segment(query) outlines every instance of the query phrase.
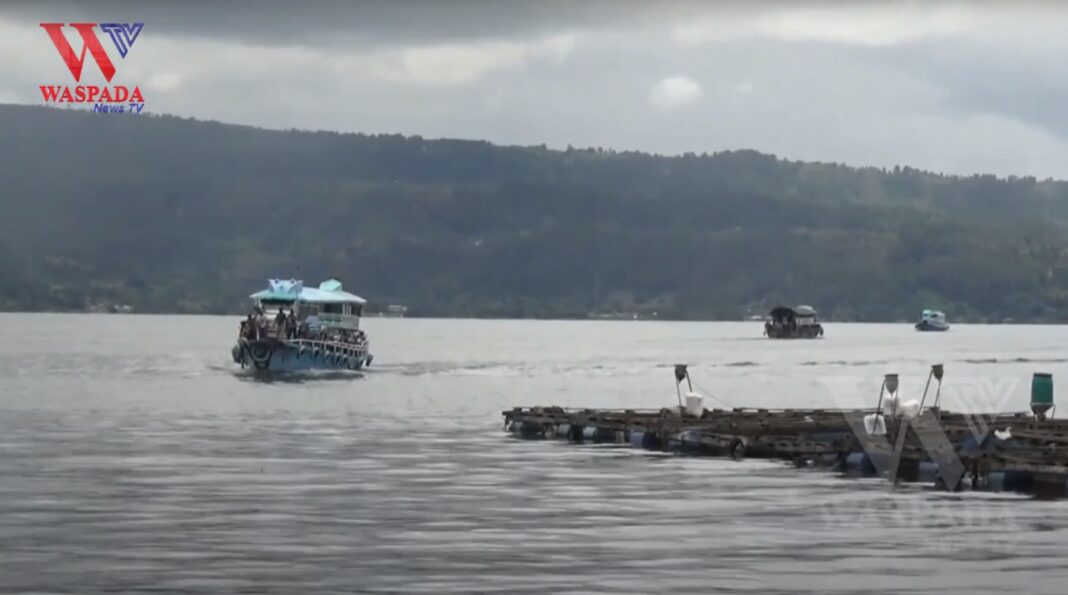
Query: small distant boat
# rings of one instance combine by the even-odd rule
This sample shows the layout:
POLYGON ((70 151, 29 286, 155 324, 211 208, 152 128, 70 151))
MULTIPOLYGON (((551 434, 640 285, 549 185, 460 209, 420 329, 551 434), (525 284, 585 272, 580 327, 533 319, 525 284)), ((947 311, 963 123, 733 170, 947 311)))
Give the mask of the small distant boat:
POLYGON ((385 312, 380 312, 380 316, 399 318, 402 318, 406 316, 408 308, 405 305, 391 304, 386 307, 385 312))
POLYGON ((928 331, 937 332, 949 330, 950 325, 946 321, 945 314, 941 311, 925 309, 921 315, 921 320, 915 324, 916 331, 928 331))
POLYGON ((815 310, 810 306, 802 305, 795 308, 780 306, 772 309, 766 320, 764 333, 767 337, 776 339, 789 338, 813 338, 822 337, 824 332, 815 310))
POLYGON ((293 279, 269 279, 267 288, 250 296, 256 303, 255 313, 242 322, 237 343, 232 349, 233 360, 243 368, 250 367, 258 371, 287 372, 310 370, 359 370, 372 362, 368 337, 360 328, 360 317, 366 300, 343 290, 341 282, 332 277, 315 288, 304 286, 302 281, 293 279))

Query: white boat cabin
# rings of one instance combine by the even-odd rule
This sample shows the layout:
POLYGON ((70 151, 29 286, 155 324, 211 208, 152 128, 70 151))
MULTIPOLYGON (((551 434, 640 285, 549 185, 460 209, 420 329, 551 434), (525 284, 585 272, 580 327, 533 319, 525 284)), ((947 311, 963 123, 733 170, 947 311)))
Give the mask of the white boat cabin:
POLYGON ((946 317, 944 312, 930 309, 926 309, 922 311, 921 317, 921 321, 924 321, 939 324, 946 324, 946 317))
POLYGON ((269 279, 267 288, 255 293, 250 296, 268 317, 279 308, 291 309, 300 322, 324 329, 338 329, 350 331, 358 331, 363 309, 367 302, 360 296, 344 291, 341 281, 335 278, 330 278, 320 284, 317 288, 304 286, 303 281, 292 279, 269 279))
POLYGON ((796 323, 799 326, 815 326, 820 324, 816 310, 812 307, 807 305, 799 305, 794 308, 796 323))

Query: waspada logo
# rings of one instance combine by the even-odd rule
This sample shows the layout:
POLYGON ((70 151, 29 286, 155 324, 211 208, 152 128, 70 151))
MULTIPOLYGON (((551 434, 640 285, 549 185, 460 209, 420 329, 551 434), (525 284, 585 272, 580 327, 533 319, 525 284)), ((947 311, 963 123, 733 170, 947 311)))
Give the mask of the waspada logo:
MULTIPOLYGON (((52 42, 76 83, 81 83, 87 55, 91 56, 106 81, 110 84, 116 73, 116 67, 97 34, 97 27, 109 36, 120 58, 125 58, 143 30, 143 23, 46 23, 40 23, 52 42), (72 30, 80 36, 82 42, 81 51, 76 53, 64 30, 72 30)), ((41 85, 40 89, 45 103, 94 104, 94 111, 107 112, 141 111, 144 106, 144 99, 138 86, 116 85, 78 85, 73 86, 65 85, 41 85)))

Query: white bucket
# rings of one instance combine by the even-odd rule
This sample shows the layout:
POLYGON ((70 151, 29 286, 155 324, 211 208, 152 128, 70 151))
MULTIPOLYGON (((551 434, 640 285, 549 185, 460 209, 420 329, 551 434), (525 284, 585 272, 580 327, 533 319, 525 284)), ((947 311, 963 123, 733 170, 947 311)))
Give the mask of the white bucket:
POLYGON ((886 435, 887 431, 886 427, 885 418, 881 415, 872 413, 866 416, 863 419, 865 430, 868 435, 886 435))
POLYGON ((685 409, 688 414, 695 417, 699 417, 704 413, 703 401, 703 397, 696 393, 688 393, 685 398, 685 409))
POLYGON ((897 415, 900 417, 914 418, 919 416, 920 411, 920 401, 915 399, 909 399, 911 400, 901 402, 898 406, 897 415))

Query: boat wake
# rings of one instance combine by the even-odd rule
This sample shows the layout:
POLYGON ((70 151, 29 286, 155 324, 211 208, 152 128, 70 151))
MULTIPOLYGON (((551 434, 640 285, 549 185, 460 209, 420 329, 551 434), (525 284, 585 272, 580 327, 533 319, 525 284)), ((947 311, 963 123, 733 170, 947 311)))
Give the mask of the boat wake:
POLYGON ((1028 358, 1024 357, 1006 358, 1001 358, 994 357, 990 358, 983 358, 965 359, 960 361, 964 363, 975 364, 1005 364, 1028 363, 1068 363, 1068 358, 1028 358))
MULTIPOLYGON (((891 360, 887 360, 854 360, 853 361, 845 360, 815 361, 807 361, 800 364, 802 366, 866 366, 886 364, 891 363, 891 360)), ((894 360, 895 363, 905 360, 894 360)))
POLYGON ((228 370, 235 378, 241 381, 267 384, 278 383, 303 384, 311 382, 330 381, 339 381, 361 379, 365 377, 366 373, 362 372, 339 370, 316 370, 277 372, 271 372, 259 371, 249 368, 241 370, 228 370))

